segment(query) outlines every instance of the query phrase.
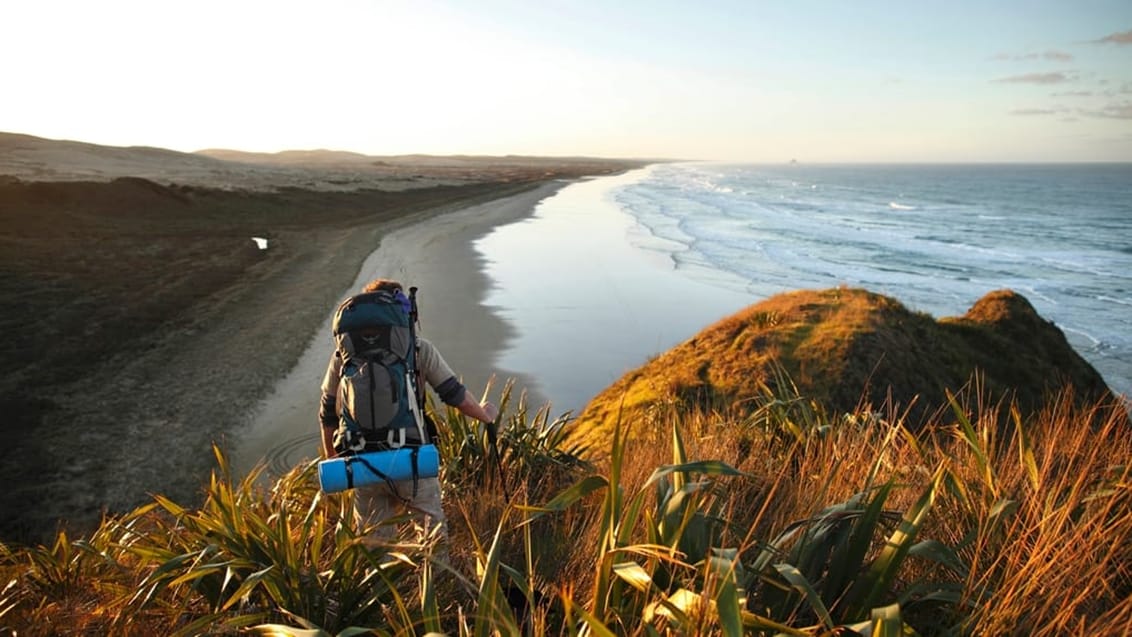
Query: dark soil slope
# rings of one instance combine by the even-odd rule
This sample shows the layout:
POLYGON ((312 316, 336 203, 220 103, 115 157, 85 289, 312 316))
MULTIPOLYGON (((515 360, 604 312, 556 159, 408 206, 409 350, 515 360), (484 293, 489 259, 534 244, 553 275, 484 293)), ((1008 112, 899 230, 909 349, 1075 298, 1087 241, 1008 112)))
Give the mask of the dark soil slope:
POLYGON ((53 529, 57 520, 95 522, 105 509, 117 511, 142 503, 155 491, 190 501, 210 469, 210 441, 221 441, 301 354, 312 326, 317 325, 356 274, 361 261, 378 242, 385 224, 492 197, 526 186, 486 183, 397 191, 312 192, 308 191, 245 192, 162 185, 134 177, 107 182, 22 182, 10 179, 0 185, 0 334, 0 482, 0 537, 28 539, 53 529), (260 251, 252 236, 268 237, 269 249, 260 251))
POLYGON ((0 485, 0 540, 47 541, 61 520, 76 530, 92 526, 104 512, 123 512, 161 493, 181 502, 194 501, 213 466, 211 443, 223 444, 255 412, 259 400, 294 366, 313 332, 353 282, 362 263, 387 233, 404 223, 427 223, 434 215, 521 192, 547 181, 623 171, 641 162, 579 158, 516 158, 374 157, 324 151, 250 157, 236 152, 222 158, 143 147, 120 148, 0 132, 0 485), (267 237, 269 249, 261 251, 252 237, 267 237))

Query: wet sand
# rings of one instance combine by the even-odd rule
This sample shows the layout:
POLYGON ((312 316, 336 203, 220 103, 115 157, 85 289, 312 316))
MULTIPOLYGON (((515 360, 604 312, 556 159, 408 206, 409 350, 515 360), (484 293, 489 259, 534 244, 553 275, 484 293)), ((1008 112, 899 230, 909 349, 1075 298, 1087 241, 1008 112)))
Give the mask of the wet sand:
MULTIPOLYGON (((358 290, 374 277, 395 278, 405 285, 418 287, 421 330, 437 347, 472 392, 479 396, 494 376, 489 399, 497 402, 504 382, 513 378, 516 390, 526 392, 529 405, 542 406, 546 400, 538 391, 536 380, 494 366, 497 355, 513 335, 507 323, 483 304, 490 284, 485 274, 481 256, 475 251, 474 242, 498 226, 531 216, 538 202, 562 188, 567 181, 553 181, 512 196, 425 218, 395 229, 381 237, 379 245, 364 262, 352 284, 339 295, 342 299, 358 290)), ((286 471, 300 462, 318 455, 317 412, 321 379, 332 351, 330 320, 334 307, 326 307, 324 320, 313 330, 307 346, 294 368, 276 384, 268 396, 259 404, 249 425, 235 433, 231 448, 234 469, 244 473, 263 460, 270 476, 286 471)))

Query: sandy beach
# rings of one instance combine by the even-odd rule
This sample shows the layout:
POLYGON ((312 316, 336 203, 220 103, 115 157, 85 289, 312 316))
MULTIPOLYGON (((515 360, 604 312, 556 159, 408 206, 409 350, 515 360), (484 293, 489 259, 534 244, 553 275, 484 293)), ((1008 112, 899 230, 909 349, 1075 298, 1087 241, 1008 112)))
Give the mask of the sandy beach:
MULTIPOLYGON (((0 133, 0 299, 0 325, 6 337, 0 344, 0 484, 0 541, 47 542, 61 524, 75 536, 93 527, 104 515, 127 512, 161 494, 186 505, 198 504, 214 463, 213 443, 226 452, 238 472, 264 458, 281 471, 313 453, 319 381, 330 352, 329 317, 340 300, 379 273, 419 287, 422 328, 477 394, 493 374, 502 381, 516 375, 494 367, 494 354, 509 337, 507 326, 482 305, 487 284, 471 242, 496 225, 528 215, 539 200, 571 180, 626 170, 636 163, 602 159, 373 157, 324 153, 267 156, 225 155, 226 159, 147 148, 113 148, 0 133), (251 237, 267 237, 266 250, 251 237)), ((533 387, 533 379, 517 379, 519 387, 533 387)))
MULTIPOLYGON (((364 284, 376 277, 395 278, 407 286, 417 286, 422 333, 431 340, 472 392, 479 396, 494 378, 490 399, 496 402, 505 381, 513 378, 516 390, 526 392, 529 404, 542 405, 546 399, 538 393, 536 380, 493 366, 496 355, 510 336, 508 324, 483 304, 489 283, 472 243, 498 226, 530 216, 538 202, 554 193, 568 182, 547 182, 529 191, 420 220, 382 235, 379 246, 364 262, 354 282, 340 294, 342 298, 359 291, 364 284)), ((230 445, 234 469, 244 473, 261 461, 267 464, 268 475, 278 474, 319 453, 316 420, 320 383, 333 348, 330 322, 334 307, 327 307, 325 320, 315 329, 309 343, 295 367, 277 383, 269 395, 261 402, 248 426, 236 432, 230 445)))

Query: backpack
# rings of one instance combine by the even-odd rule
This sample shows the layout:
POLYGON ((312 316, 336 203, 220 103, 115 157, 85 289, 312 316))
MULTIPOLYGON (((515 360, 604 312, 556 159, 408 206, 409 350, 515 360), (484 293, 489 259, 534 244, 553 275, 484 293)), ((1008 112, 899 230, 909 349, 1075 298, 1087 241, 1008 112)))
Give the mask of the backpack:
POLYGON ((428 443, 424 430, 416 362, 416 340, 412 301, 399 292, 378 291, 355 295, 342 302, 334 314, 332 327, 337 353, 342 362, 337 398, 339 426, 334 439, 334 448, 341 453, 400 448, 406 444, 406 432, 416 429, 416 445, 428 443))

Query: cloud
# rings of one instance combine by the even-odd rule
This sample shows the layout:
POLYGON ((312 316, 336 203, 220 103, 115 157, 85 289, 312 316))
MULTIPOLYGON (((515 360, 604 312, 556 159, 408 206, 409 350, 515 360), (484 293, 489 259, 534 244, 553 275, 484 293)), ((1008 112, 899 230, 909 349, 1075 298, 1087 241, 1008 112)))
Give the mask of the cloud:
POLYGON ((1093 117, 1111 119, 1123 119, 1132 120, 1132 102, 1125 102, 1121 103, 1115 103, 1109 104, 1099 110, 1091 111, 1082 111, 1082 114, 1093 117))
POLYGON ((1128 31, 1113 33, 1099 39, 1091 41, 1092 43, 1105 44, 1127 45, 1132 44, 1132 29, 1128 30, 1128 31))
POLYGON ((1033 52, 1022 54, 999 53, 992 57, 992 59, 1002 61, 1029 61, 1042 60, 1062 62, 1066 62, 1074 60, 1074 56, 1070 53, 1058 50, 1051 49, 1043 52, 1033 52))
POLYGON ((1013 116, 1030 117, 1039 117, 1062 116, 1062 121, 1072 121, 1080 118, 1109 119, 1132 120, 1132 100, 1122 102, 1113 102, 1098 108, 1069 108, 1061 106, 1047 107, 1027 107, 1010 110, 1008 114, 1013 116))
POLYGON ((1024 116, 1043 116, 1056 115, 1064 112, 1060 109, 1025 108, 1010 110, 1009 115, 1024 116))
POLYGON ((1074 60, 1074 56, 1071 54, 1066 52, 1055 50, 1047 50, 1042 55, 1043 59, 1054 61, 1070 61, 1074 60))
POLYGON ((1032 73, 996 79, 992 81, 999 83, 1008 83, 1045 84, 1059 84, 1074 81, 1075 78, 1066 73, 1060 72, 1051 72, 1047 73, 1032 73))
POLYGON ((1095 95, 1095 93, 1091 91, 1065 91, 1061 92, 1051 93, 1051 97, 1090 97, 1095 95))

